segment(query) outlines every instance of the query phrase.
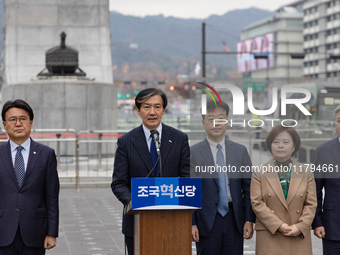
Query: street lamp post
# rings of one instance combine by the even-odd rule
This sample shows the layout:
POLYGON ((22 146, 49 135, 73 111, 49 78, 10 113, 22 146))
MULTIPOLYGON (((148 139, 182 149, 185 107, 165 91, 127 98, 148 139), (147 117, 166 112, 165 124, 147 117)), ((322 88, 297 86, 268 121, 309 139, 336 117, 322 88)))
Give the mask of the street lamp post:
POLYGON ((206 25, 204 21, 202 24, 202 78, 205 79, 206 75, 206 65, 205 61, 206 63, 205 56, 206 52, 205 45, 205 27, 206 25))

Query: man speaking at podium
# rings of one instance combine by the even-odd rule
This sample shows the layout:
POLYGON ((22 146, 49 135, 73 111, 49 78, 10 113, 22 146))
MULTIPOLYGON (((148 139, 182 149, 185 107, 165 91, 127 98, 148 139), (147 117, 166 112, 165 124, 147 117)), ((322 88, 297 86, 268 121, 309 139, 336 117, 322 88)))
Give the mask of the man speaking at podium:
MULTIPOLYGON (((162 123, 162 117, 166 110, 167 102, 167 97, 161 90, 154 88, 148 88, 139 92, 135 99, 136 110, 142 121, 142 125, 132 130, 118 139, 114 163, 113 179, 111 186, 113 192, 118 199, 123 203, 124 207, 128 205, 131 199, 131 178, 152 177, 160 177, 162 172, 162 177, 190 177, 190 152, 187 135, 177 130, 162 123), (156 141, 156 146, 151 135, 157 133, 154 129, 158 131, 158 137, 160 146, 161 166, 157 161, 158 157, 156 149, 158 145, 156 141)), ((129 255, 133 255, 133 216, 124 214, 123 218, 122 231, 125 236, 125 243, 127 247, 129 255)))

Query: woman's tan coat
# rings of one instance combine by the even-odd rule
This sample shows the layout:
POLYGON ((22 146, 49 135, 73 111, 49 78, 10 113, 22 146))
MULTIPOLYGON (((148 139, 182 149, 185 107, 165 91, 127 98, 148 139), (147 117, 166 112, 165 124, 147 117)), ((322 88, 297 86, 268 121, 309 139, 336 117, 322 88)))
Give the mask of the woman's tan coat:
POLYGON ((314 218, 317 205, 316 190, 315 181, 312 174, 304 165, 293 160, 291 172, 291 181, 288 193, 287 200, 285 199, 277 172, 261 172, 267 167, 276 167, 272 158, 271 160, 252 173, 254 174, 251 182, 251 201, 253 210, 257 216, 255 225, 256 235, 256 255, 281 255, 307 255, 312 254, 311 235, 311 225, 314 218), (284 223, 291 225, 295 224, 300 230, 302 234, 296 237, 286 237, 277 230, 284 223))

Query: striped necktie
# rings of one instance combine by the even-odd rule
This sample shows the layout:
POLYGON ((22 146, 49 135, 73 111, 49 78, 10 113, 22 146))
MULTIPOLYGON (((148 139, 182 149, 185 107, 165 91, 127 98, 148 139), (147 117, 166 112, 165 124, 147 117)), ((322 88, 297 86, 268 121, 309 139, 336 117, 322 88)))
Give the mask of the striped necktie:
POLYGON ((15 172, 17 181, 20 188, 21 188, 24 179, 25 173, 25 166, 23 157, 21 152, 23 148, 22 146, 19 146, 16 148, 17 152, 15 157, 14 168, 15 172))

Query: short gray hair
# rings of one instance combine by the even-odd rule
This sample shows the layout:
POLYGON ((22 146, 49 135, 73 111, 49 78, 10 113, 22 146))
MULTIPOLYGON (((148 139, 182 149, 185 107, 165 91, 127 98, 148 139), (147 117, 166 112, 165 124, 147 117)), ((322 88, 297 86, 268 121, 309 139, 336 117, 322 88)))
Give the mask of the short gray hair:
POLYGON ((338 105, 334 110, 334 120, 337 114, 340 110, 340 105, 338 105))

